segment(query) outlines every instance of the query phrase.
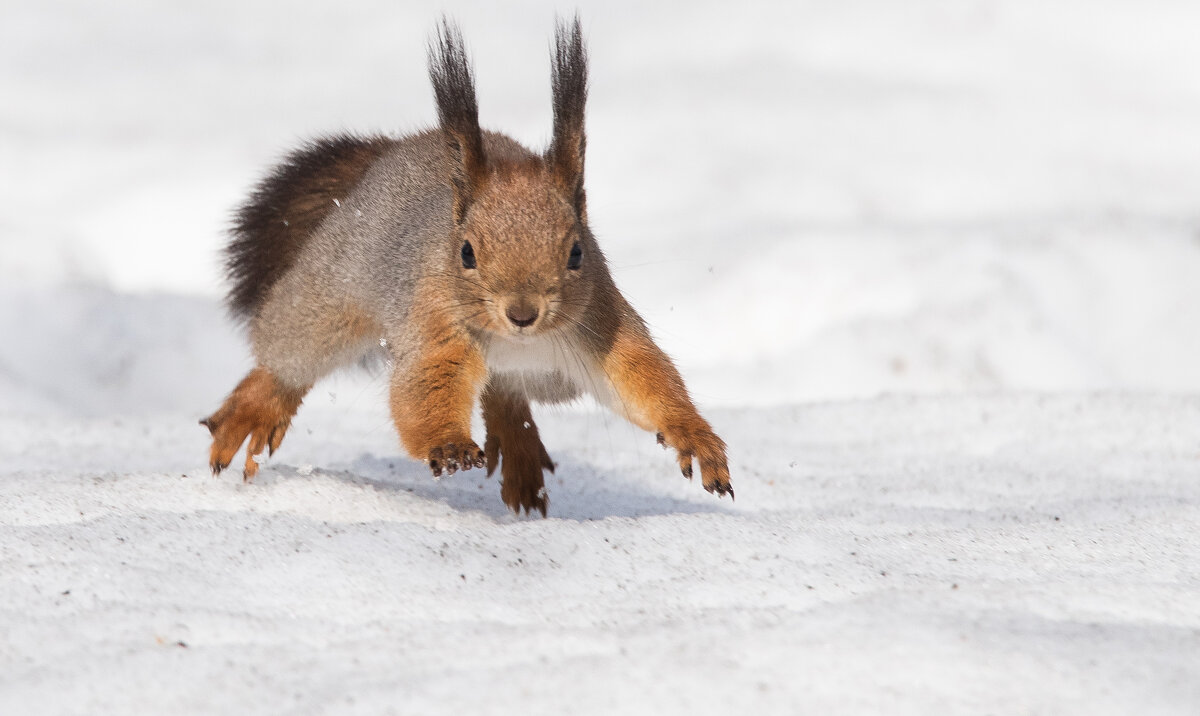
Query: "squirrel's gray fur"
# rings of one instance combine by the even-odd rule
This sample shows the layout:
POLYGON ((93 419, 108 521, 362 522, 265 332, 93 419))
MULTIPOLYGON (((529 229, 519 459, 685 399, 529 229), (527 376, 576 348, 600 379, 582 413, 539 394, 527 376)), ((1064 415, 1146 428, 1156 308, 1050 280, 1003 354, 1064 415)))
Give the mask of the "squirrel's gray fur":
POLYGON ((399 138, 340 136, 319 140, 292 154, 263 181, 239 211, 227 253, 231 312, 247 322, 257 365, 214 415, 202 421, 214 435, 209 464, 220 473, 249 435, 245 477, 256 474, 255 454, 278 447, 306 392, 324 375, 383 347, 391 359, 391 409, 402 443, 412 456, 426 460, 435 475, 461 468, 502 466, 502 498, 513 510, 547 510, 543 471, 555 469, 534 426, 528 403, 564 401, 586 392, 676 449, 681 471, 691 478, 693 457, 700 461, 705 489, 732 496, 723 442, 696 410, 673 363, 654 344, 642 320, 618 291, 588 224, 584 175, 587 63, 580 22, 558 26, 552 59, 553 139, 545 154, 536 154, 505 135, 480 130, 473 76, 458 29, 444 20, 430 48, 429 66, 439 116, 439 128, 399 138), (482 450, 471 438, 471 412, 480 402, 488 438, 482 450))

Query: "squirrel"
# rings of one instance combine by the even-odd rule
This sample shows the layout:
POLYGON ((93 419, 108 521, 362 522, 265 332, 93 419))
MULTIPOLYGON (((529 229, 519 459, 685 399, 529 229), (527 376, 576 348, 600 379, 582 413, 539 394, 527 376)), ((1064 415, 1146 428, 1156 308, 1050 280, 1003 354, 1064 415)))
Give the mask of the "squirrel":
POLYGON ((474 468, 501 469, 501 500, 516 513, 548 512, 543 471, 555 469, 531 415, 530 402, 559 403, 587 394, 676 450, 681 473, 691 479, 696 458, 705 490, 733 497, 724 443, 694 406, 675 364, 653 342, 643 321, 618 290, 588 223, 584 177, 587 56, 579 18, 557 23, 552 53, 553 134, 548 150, 538 155, 504 134, 480 129, 473 73, 458 26, 443 17, 428 47, 429 72, 436 100, 439 127, 402 137, 345 135, 318 139, 295 151, 267 175, 236 214, 225 256, 230 314, 247 324, 256 364, 215 413, 200 422, 211 432, 210 467, 217 476, 249 437, 243 476, 249 482, 258 471, 257 454, 277 451, 306 393, 322 377, 383 347, 391 358, 390 410, 403 447, 413 458, 427 462, 434 477, 474 468), (471 417, 478 400, 487 434, 482 449, 471 437, 471 417))

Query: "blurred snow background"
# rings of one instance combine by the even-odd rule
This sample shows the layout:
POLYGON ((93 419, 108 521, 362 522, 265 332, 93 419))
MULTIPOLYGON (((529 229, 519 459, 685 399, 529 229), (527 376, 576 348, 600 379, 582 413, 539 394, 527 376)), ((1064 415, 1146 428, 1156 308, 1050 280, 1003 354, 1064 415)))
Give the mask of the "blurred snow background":
MULTIPOLYGON (((1200 390, 1200 156, 1200 5, 1190 2, 920 2, 580 3, 592 54, 588 168, 591 215, 623 287, 679 362, 704 405, 745 405, 870 396, 885 392, 1100 389, 1200 390)), ((343 129, 406 132, 432 123, 423 47, 435 17, 444 10, 460 20, 476 61, 482 121, 538 148, 549 138, 548 44, 557 3, 326 3, 8 1, 0 9, 0 265, 0 391, 8 407, 78 411, 209 410, 249 363, 246 348, 220 313, 219 249, 230 211, 270 164, 304 137, 343 129)))

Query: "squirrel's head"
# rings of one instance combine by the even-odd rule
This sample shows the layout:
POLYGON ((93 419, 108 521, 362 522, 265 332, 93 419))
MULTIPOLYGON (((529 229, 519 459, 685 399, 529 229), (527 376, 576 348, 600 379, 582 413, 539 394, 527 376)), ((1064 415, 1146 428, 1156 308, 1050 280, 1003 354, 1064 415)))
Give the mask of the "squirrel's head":
POLYGON ((518 155, 486 156, 471 71, 458 30, 445 20, 430 50, 430 73, 435 92, 452 193, 453 230, 446 251, 457 310, 462 320, 477 331, 506 336, 528 336, 579 325, 604 261, 587 226, 583 175, 585 144, 586 58, 579 18, 570 27, 560 22, 556 31, 552 73, 554 126, 552 143, 542 158, 518 155))

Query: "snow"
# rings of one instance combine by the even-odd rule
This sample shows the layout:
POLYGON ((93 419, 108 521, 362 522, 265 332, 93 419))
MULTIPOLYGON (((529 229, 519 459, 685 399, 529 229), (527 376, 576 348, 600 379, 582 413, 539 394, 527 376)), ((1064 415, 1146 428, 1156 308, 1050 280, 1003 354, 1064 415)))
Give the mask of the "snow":
POLYGON ((0 514, 6 553, 0 596, 8 621, 0 711, 157 712, 185 711, 486 713, 529 712, 866 713, 1190 713, 1198 702, 1200 499, 1200 399, 1112 394, 927 397, 714 412, 714 422, 732 446, 739 501, 718 501, 681 478, 651 437, 584 413, 550 416, 540 424, 560 467, 550 485, 551 519, 518 519, 504 512, 494 481, 473 470, 434 483, 421 465, 397 457, 379 415, 333 408, 302 412, 285 451, 248 487, 229 475, 213 480, 194 455, 200 441, 185 419, 4 419, 0 514))
POLYGON ((422 465, 402 457, 386 410, 384 366, 334 376, 313 390, 282 447, 251 485, 207 474, 207 433, 196 424, 252 365, 242 334, 222 313, 219 249, 231 210, 269 163, 303 138, 340 129, 410 131, 433 121, 422 44, 443 8, 459 19, 476 61, 483 123, 541 147, 549 135, 547 46, 556 4, 346 2, 333 7, 218 1, 196 4, 53 0, 0 11, 0 406, 0 713, 928 713, 1193 714, 1200 710, 1200 362, 1200 84, 1199 5, 1172 1, 741 3, 580 3, 593 57, 589 118, 589 214, 622 287, 687 377, 692 392, 728 443, 737 502, 717 499, 685 480, 652 437, 589 405, 534 413, 558 470, 549 483, 550 519, 515 518, 502 508, 497 482, 474 470, 434 482, 422 465))

